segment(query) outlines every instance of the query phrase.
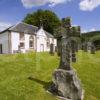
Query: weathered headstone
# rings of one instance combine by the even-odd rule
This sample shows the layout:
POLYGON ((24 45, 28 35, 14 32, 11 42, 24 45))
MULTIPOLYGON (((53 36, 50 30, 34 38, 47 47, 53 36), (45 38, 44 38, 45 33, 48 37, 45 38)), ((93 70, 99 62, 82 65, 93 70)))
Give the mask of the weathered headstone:
POLYGON ((51 92, 58 95, 63 97, 69 100, 83 100, 83 89, 82 89, 80 81, 77 76, 74 70, 71 68, 70 63, 70 40, 68 34, 66 34, 69 32, 71 31, 68 30, 67 33, 66 33, 64 33, 62 34, 61 43, 61 48, 60 63, 59 68, 54 71, 53 76, 53 83, 50 89, 51 92))
POLYGON ((70 46, 69 41, 67 41, 66 37, 62 37, 62 41, 61 42, 62 44, 61 49, 61 53, 60 66, 59 67, 60 69, 69 70, 71 69, 70 64, 70 46))
POLYGON ((57 53, 59 57, 61 53, 61 38, 58 38, 57 41, 57 53))
POLYGON ((91 54, 95 54, 95 48, 94 44, 91 44, 91 54))
POLYGON ((88 51, 88 47, 87 43, 83 43, 83 48, 84 52, 87 52, 88 51))
POLYGON ((21 53, 21 49, 19 44, 18 49, 18 53, 21 53))
POLYGON ((53 55, 54 55, 54 44, 52 42, 50 45, 50 54, 53 55))

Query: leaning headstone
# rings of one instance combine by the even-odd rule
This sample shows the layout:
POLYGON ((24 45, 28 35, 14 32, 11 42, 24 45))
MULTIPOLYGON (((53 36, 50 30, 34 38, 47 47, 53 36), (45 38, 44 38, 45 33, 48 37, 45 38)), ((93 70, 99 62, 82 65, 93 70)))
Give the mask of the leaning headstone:
POLYGON ((54 55, 54 44, 52 42, 50 45, 50 54, 53 55, 54 55))
POLYGON ((50 88, 49 91, 62 97, 66 98, 66 100, 83 100, 83 90, 81 86, 80 80, 78 78, 76 73, 72 68, 70 65, 70 55, 69 57, 70 51, 70 47, 69 43, 70 45, 69 40, 70 42, 69 38, 66 33, 64 33, 62 34, 61 43, 61 48, 60 63, 59 68, 54 71, 53 76, 53 83, 50 88))
POLYGON ((52 86, 54 87, 51 87, 51 92, 53 92, 54 94, 55 90, 57 95, 65 98, 69 100, 83 100, 83 92, 80 81, 77 76, 76 72, 73 70, 68 70, 70 71, 62 69, 58 69, 54 71, 53 76, 53 85, 52 86))

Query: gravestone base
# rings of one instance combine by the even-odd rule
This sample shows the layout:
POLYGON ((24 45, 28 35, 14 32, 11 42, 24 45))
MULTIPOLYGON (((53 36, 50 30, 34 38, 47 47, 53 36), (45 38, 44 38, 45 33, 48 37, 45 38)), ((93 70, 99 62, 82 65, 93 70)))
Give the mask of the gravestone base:
POLYGON ((49 90, 51 92, 54 94, 55 94, 62 97, 67 98, 64 100, 83 100, 84 95, 83 97, 84 92, 83 94, 83 89, 82 89, 80 81, 77 77, 76 73, 72 70, 68 70, 70 71, 61 69, 56 69, 53 74, 53 83, 49 90))

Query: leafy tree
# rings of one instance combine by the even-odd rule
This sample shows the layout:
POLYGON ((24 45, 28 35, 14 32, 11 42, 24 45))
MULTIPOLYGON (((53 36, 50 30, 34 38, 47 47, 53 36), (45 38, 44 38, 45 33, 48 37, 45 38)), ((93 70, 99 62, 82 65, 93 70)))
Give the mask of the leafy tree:
POLYGON ((63 36, 61 35, 65 33, 66 34, 67 33, 66 28, 65 28, 61 26, 60 26, 58 27, 54 30, 54 36, 57 38, 61 38, 63 36))
POLYGON ((40 27, 42 25, 46 31, 50 32, 52 35, 54 33, 54 29, 59 26, 60 22, 60 20, 55 13, 49 10, 43 10, 39 9, 39 10, 30 14, 26 14, 28 15, 25 17, 23 21, 28 24, 35 25, 35 26, 40 27))

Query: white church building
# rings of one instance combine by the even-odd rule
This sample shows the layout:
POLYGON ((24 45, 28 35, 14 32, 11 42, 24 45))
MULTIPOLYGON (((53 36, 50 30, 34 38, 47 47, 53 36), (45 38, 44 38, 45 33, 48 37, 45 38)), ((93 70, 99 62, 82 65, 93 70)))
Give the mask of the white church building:
POLYGON ((33 26, 22 22, 17 24, 13 26, 12 26, 1 32, 0 33, 0 54, 10 54, 22 52, 23 53, 30 52, 28 51, 44 52, 48 51, 49 53, 50 49, 50 44, 53 44, 55 50, 56 45, 57 47, 57 42, 53 35, 52 35, 44 30, 42 26, 39 30, 39 28, 35 26, 33 26))

